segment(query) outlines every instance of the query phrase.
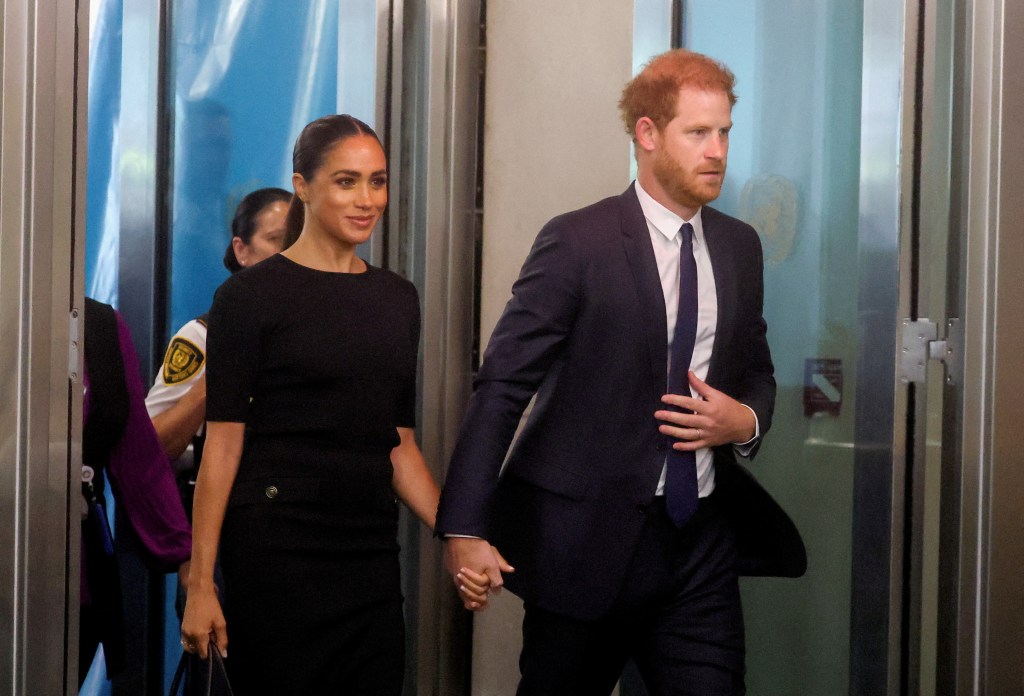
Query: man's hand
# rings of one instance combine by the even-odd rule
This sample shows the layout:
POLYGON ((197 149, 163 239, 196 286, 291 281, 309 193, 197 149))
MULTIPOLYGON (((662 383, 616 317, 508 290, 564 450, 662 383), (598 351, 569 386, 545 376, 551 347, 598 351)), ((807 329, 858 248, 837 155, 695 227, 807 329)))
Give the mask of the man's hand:
POLYGON ((673 448, 681 451, 694 450, 730 443, 745 443, 754 437, 756 432, 756 421, 753 412, 747 407, 724 393, 710 387, 690 371, 688 375, 690 384, 701 398, 670 394, 661 397, 664 403, 686 409, 693 413, 684 413, 671 410, 659 410, 654 413, 656 419, 665 422, 658 427, 661 433, 676 439, 673 448))
POLYGON ((445 564, 460 594, 465 608, 474 611, 486 609, 489 592, 499 593, 503 585, 502 572, 514 572, 514 568, 508 564, 498 551, 485 540, 477 538, 455 537, 448 537, 444 539, 445 549, 445 564))

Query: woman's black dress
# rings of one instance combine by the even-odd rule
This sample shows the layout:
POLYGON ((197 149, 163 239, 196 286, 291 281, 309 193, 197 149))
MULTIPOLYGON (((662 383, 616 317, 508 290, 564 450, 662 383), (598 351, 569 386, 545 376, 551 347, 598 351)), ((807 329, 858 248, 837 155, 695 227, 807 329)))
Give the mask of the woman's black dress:
POLYGON ((413 427, 420 318, 416 289, 394 273, 370 266, 364 274, 318 272, 277 255, 228 279, 217 291, 210 316, 207 420, 246 423, 245 447, 222 527, 221 545, 231 680, 237 694, 399 694, 402 684, 404 635, 396 537, 398 508, 392 484, 391 451, 400 441, 395 427, 413 427))

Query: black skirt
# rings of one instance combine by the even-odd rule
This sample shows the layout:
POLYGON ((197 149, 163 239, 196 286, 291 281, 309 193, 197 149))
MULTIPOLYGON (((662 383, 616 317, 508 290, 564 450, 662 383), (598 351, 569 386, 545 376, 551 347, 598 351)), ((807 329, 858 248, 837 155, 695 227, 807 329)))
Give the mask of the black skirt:
POLYGON ((224 604, 229 641, 227 666, 238 696, 258 694, 400 694, 403 676, 404 636, 397 539, 398 505, 391 485, 393 470, 388 453, 361 453, 337 448, 318 440, 277 438, 247 442, 223 523, 220 554, 224 577, 224 604))

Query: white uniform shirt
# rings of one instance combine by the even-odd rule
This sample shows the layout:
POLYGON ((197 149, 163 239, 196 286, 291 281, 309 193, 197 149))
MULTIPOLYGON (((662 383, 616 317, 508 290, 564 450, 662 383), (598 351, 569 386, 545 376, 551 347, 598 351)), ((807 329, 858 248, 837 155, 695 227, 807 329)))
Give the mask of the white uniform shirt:
MULTIPOLYGON (((160 371, 148 393, 145 402, 148 413, 151 419, 172 407, 194 386, 198 378, 205 374, 206 364, 207 330, 205 323, 195 319, 185 324, 174 336, 169 343, 160 371)), ((176 470, 192 466, 192 449, 190 445, 174 465, 176 470)), ((196 434, 201 436, 206 425, 202 424, 196 434)))
MULTIPOLYGON (((718 317, 718 308, 715 280, 703 228, 700 208, 690 220, 684 220, 652 198, 637 181, 635 187, 638 199, 647 223, 657 265, 665 302, 668 345, 668 361, 667 370, 671 370, 671 352, 679 299, 679 257, 681 242, 680 227, 688 221, 694 228, 693 251, 697 269, 698 303, 698 319, 695 343, 689 369, 702 381, 706 381, 713 348, 718 317)), ((707 497, 714 489, 715 482, 712 451, 708 447, 696 450, 696 466, 699 497, 707 497)), ((755 424, 755 438, 736 447, 741 455, 749 453, 749 446, 759 437, 759 425, 755 424)), ((663 495, 665 482, 664 467, 656 491, 657 495, 663 495)), ((691 389, 691 396, 699 398, 697 393, 691 389)))

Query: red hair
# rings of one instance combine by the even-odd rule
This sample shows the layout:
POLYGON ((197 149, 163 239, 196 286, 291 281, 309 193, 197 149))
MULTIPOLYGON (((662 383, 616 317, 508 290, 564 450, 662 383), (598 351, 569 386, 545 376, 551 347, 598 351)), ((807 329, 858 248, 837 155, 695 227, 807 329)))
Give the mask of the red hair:
POLYGON ((736 104, 737 98, 733 90, 735 82, 734 74, 722 63, 702 54, 683 49, 675 49, 654 57, 644 67, 625 87, 619 102, 619 106, 626 132, 633 138, 636 124, 639 119, 646 116, 661 130, 676 116, 676 109, 680 90, 689 87, 711 92, 725 92, 732 106, 736 104))

